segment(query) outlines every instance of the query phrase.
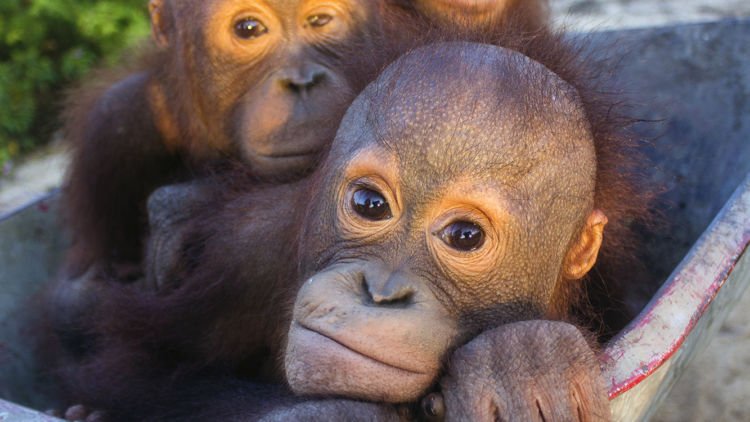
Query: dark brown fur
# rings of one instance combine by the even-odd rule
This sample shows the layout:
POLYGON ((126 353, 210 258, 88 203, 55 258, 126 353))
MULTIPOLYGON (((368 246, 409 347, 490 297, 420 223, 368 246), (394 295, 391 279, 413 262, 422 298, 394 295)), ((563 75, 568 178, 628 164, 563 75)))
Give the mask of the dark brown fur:
MULTIPOLYGON (((296 230, 305 213, 289 209, 295 201, 278 202, 278 198, 304 197, 318 181, 313 178, 286 185, 264 186, 244 170, 244 176, 219 177, 210 184, 211 199, 195 215, 189 227, 191 242, 184 255, 195 267, 174 289, 158 292, 124 286, 109 291, 94 316, 99 341, 83 365, 75 364, 64 369, 61 376, 69 384, 72 400, 108 409, 121 416, 134 412, 132 406, 154 395, 169 396, 171 388, 207 374, 256 379, 279 379, 276 360, 287 326, 291 304, 298 288, 297 270, 293 263, 298 262, 296 230), (249 253, 257 255, 257 262, 267 262, 267 268, 243 264, 249 253)), ((633 222, 644 220, 650 195, 637 181, 643 161, 638 153, 638 141, 627 134, 628 120, 619 116, 620 99, 599 82, 607 78, 598 62, 582 54, 580 48, 546 31, 521 36, 507 28, 490 34, 471 35, 471 31, 463 31, 457 38, 478 40, 514 49, 540 62, 578 90, 595 139, 598 163, 595 203, 609 218, 600 267, 609 268, 632 261, 631 229, 633 222)), ((557 294, 558 304, 549 317, 569 319, 572 310, 584 308, 587 302, 579 284, 568 282, 570 288, 557 294)), ((457 34, 430 34, 432 40, 439 41, 457 34)), ((621 279, 609 278, 606 283, 618 283, 621 279)))

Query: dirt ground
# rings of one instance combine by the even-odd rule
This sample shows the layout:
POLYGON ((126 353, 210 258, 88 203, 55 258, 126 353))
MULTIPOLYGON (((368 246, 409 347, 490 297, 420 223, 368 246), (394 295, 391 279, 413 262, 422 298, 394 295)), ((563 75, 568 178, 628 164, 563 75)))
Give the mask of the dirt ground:
MULTIPOLYGON (((659 422, 684 421, 750 421, 750 289, 725 324, 718 335, 694 360, 654 419, 659 422)), ((676 22, 693 22, 714 20, 726 17, 750 17, 750 0, 552 0, 552 9, 556 22, 574 30, 593 30, 653 26, 663 25, 676 22)), ((67 160, 58 148, 52 148, 50 152, 34 158, 14 169, 0 169, 0 214, 59 185, 67 160)))
POLYGON ((750 421, 750 361, 750 289, 748 289, 739 304, 721 328, 719 333, 691 363, 653 420, 660 422, 695 421, 750 421))

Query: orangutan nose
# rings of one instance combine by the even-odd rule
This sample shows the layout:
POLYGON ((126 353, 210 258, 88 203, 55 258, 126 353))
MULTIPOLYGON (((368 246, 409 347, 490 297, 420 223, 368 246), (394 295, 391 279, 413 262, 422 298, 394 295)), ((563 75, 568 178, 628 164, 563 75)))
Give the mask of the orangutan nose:
POLYGON ((388 278, 383 277, 384 282, 378 282, 376 277, 369 277, 365 276, 364 282, 364 286, 367 296, 367 301, 378 306, 407 306, 411 304, 415 289, 413 285, 413 281, 407 276, 400 272, 391 274, 388 278))
POLYGON ((290 69, 283 73, 280 80, 283 86, 290 90, 292 92, 298 94, 306 93, 318 85, 320 85, 327 77, 328 73, 324 68, 317 66, 306 66, 302 68, 290 69))

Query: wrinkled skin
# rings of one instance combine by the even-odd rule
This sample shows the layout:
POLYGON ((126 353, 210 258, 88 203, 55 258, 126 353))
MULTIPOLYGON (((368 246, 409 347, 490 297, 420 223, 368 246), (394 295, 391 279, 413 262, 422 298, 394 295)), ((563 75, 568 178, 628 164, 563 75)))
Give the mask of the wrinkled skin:
POLYGON ((597 359, 577 327, 565 323, 552 321, 527 321, 506 325, 486 332, 456 351, 449 360, 446 374, 440 382, 446 420, 493 421, 497 420, 526 421, 594 421, 611 419, 605 384, 600 372, 597 359))
MULTIPOLYGON (((396 62, 354 102, 343 121, 325 164, 310 178, 291 185, 258 187, 245 192, 204 199, 184 188, 159 191, 150 203, 157 208, 190 209, 184 203, 199 205, 187 232, 158 212, 151 213, 156 237, 154 246, 157 300, 153 315, 139 308, 147 329, 125 322, 120 336, 132 329, 139 338, 125 347, 155 343, 157 352, 171 346, 158 344, 160 332, 173 338, 184 330, 193 341, 183 343, 187 356, 210 352, 220 368, 244 367, 259 343, 270 349, 268 357, 283 356, 284 374, 272 374, 270 379, 284 378, 295 395, 280 390, 269 400, 255 400, 265 387, 252 381, 180 381, 168 388, 168 399, 155 395, 146 397, 156 406, 132 410, 142 419, 239 419, 249 417, 341 419, 346 414, 367 420, 424 416, 461 420, 469 416, 478 420, 555 419, 607 420, 608 398, 594 354, 579 329, 564 322, 519 321, 566 317, 557 313, 567 301, 564 286, 577 283, 595 263, 607 218, 594 205, 595 154, 591 135, 576 90, 540 64, 510 50, 487 45, 454 43, 419 49, 396 62), (183 256, 169 251, 198 232, 202 249, 183 256), (290 315, 279 310, 282 297, 266 296, 268 290, 297 296, 290 315), (261 266, 273 259, 300 266, 283 265, 282 275, 261 266), (195 260, 198 279, 184 271, 183 259, 195 260), (299 288, 277 291, 289 279, 299 280, 299 288), (333 402, 315 400, 319 397, 345 397, 333 402), (230 266, 240 261, 250 272, 230 266), (279 195, 296 200, 275 203, 279 195), (463 84, 470 76, 477 84, 463 84), (185 278, 172 285, 171 278, 185 278)), ((141 359, 134 363, 142 371, 148 361, 141 359)), ((138 299, 116 301, 125 307, 138 299)))
POLYGON ((321 189, 309 203, 301 238, 300 261, 304 283, 296 299, 285 357, 286 378, 294 391, 303 394, 336 394, 376 401, 405 402, 416 400, 439 376, 443 361, 452 350, 488 328, 520 320, 553 316, 558 303, 568 300, 558 290, 567 283, 576 283, 594 265, 607 219, 599 210, 592 209, 595 172, 594 146, 574 90, 538 63, 500 48, 457 43, 442 45, 444 54, 426 48, 400 59, 360 96, 350 108, 336 137, 329 159, 323 167, 321 189), (463 84, 470 76, 477 85, 463 84))

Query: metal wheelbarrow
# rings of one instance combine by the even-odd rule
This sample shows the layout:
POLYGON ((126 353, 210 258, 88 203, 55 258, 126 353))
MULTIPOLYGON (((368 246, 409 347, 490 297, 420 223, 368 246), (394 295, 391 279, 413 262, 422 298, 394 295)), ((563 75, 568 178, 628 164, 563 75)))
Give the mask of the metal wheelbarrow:
MULTIPOLYGON (((638 116, 658 123, 659 138, 650 152, 654 161, 652 180, 667 185, 665 216, 674 224, 668 236, 654 238, 649 246, 652 273, 665 283, 636 319, 605 345, 601 359, 610 390, 614 419, 623 421, 648 420, 676 382, 690 358, 713 336, 750 282, 750 111, 750 20, 743 20, 624 31, 594 33, 592 41, 623 49, 624 58, 618 77, 629 93, 636 93, 642 105, 638 116)), ((23 332, 24 304, 43 283, 53 277, 67 242, 56 216, 57 195, 51 195, 0 218, 0 399, 0 421, 41 421, 54 419, 31 410, 55 407, 54 388, 48 388, 35 370, 28 351, 28 333, 23 332)), ((649 137, 654 136, 654 124, 643 127, 649 137)))

